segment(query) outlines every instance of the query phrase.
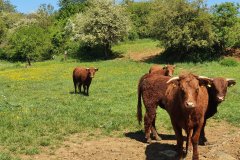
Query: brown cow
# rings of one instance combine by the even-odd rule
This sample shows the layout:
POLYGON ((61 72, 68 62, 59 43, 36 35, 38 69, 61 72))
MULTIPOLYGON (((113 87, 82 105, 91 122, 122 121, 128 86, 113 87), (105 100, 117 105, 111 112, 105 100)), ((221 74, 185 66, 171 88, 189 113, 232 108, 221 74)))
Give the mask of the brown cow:
POLYGON ((140 124, 142 120, 142 110, 141 106, 142 106, 141 102, 141 98, 142 98, 146 109, 144 120, 145 137, 146 137, 148 143, 152 142, 151 141, 150 135, 150 131, 152 131, 153 135, 154 136, 156 140, 160 140, 160 138, 157 133, 155 125, 156 115, 156 110, 158 105, 163 108, 164 108, 164 97, 167 86, 166 82, 171 78, 169 77, 157 74, 146 74, 139 79, 138 90, 138 97, 137 112, 137 116, 139 123, 140 124))
POLYGON ((172 76, 174 72, 174 70, 176 66, 177 65, 166 65, 163 67, 159 65, 155 65, 151 66, 151 67, 149 71, 149 73, 156 73, 167 76, 172 76))
POLYGON ((84 94, 89 95, 89 89, 92 79, 93 77, 94 79, 95 72, 99 70, 98 69, 93 67, 88 68, 80 67, 76 67, 73 72, 73 80, 75 91, 76 94, 77 90, 77 85, 79 89, 79 92, 81 92, 81 86, 83 85, 84 92, 82 93, 86 93, 84 94))
POLYGON ((166 99, 165 108, 170 116, 172 125, 177 139, 178 159, 183 158, 183 139, 182 130, 183 128, 187 134, 186 153, 187 156, 188 144, 192 141, 193 149, 193 154, 192 159, 197 160, 199 159, 198 148, 198 143, 200 134, 204 121, 204 116, 208 106, 208 94, 206 86, 210 82, 210 78, 202 78, 189 73, 176 78, 171 78, 167 83, 169 84, 166 91, 166 99))
POLYGON ((213 78, 211 85, 206 89, 208 89, 209 99, 207 113, 206 111, 204 125, 201 131, 199 142, 199 144, 206 145, 207 143, 207 138, 205 137, 205 133, 204 129, 206 124, 206 120, 211 117, 216 113, 217 113, 217 108, 220 103, 223 102, 227 93, 227 88, 236 84, 236 81, 232 79, 227 79, 219 77, 215 78, 213 78))

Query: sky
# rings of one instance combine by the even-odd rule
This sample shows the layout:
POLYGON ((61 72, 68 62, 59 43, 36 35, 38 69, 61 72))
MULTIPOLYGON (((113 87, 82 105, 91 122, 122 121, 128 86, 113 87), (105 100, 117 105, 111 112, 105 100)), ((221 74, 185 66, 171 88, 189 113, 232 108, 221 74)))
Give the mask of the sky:
MULTIPOLYGON (((54 8, 55 10, 59 9, 58 2, 58 0, 10 0, 11 4, 15 5, 17 10, 18 11, 22 13, 30 13, 36 11, 40 5, 41 4, 51 4, 54 8)), ((240 2, 239 0, 207 0, 208 7, 214 4, 218 4, 224 2, 240 2)), ((137 1, 143 1, 141 0, 134 0, 137 1)), ((117 0, 119 1, 121 0, 117 0)))

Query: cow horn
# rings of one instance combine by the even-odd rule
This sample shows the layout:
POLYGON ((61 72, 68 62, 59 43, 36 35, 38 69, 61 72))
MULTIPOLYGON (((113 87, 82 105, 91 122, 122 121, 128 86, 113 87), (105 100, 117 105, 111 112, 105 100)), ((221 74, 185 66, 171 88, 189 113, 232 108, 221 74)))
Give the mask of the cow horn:
POLYGON ((214 79, 210 78, 209 78, 205 76, 198 76, 199 79, 204 79, 212 81, 214 79))
POLYGON ((178 75, 177 77, 174 77, 168 80, 167 83, 167 84, 175 80, 178 80, 179 79, 178 75))
POLYGON ((236 84, 236 81, 234 79, 226 78, 227 83, 228 81, 228 86, 232 86, 236 84))

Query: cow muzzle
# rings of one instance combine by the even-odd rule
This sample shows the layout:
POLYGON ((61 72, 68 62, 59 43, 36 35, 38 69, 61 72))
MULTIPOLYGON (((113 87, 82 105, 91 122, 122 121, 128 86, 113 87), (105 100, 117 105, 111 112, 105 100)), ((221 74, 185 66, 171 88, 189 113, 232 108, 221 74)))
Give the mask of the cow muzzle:
POLYGON ((224 96, 219 96, 218 95, 217 100, 220 102, 224 101, 224 96))
POLYGON ((195 106, 193 102, 186 102, 186 108, 194 108, 195 106))

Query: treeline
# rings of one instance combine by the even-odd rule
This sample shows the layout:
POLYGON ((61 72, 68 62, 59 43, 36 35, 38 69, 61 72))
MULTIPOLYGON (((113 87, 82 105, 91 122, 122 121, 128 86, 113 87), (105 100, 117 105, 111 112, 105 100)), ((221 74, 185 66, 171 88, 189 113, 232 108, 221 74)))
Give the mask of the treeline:
POLYGON ((40 5, 37 11, 33 13, 27 14, 18 13, 13 5, 7 0, 0 0, 0 59, 15 61, 28 61, 30 65, 32 61, 39 61, 51 59, 56 55, 61 55, 66 53, 70 56, 77 58, 81 58, 85 56, 91 57, 96 56, 108 58, 113 54, 111 50, 112 45, 122 41, 134 40, 140 38, 151 38, 160 40, 161 44, 165 49, 164 55, 173 59, 183 60, 187 59, 197 61, 210 60, 225 54, 228 48, 240 48, 240 19, 239 4, 230 2, 223 3, 209 7, 206 4, 203 0, 154 0, 142 2, 135 2, 132 0, 124 0, 120 3, 110 0, 59 0, 60 9, 56 12, 52 5, 44 4, 40 5))

